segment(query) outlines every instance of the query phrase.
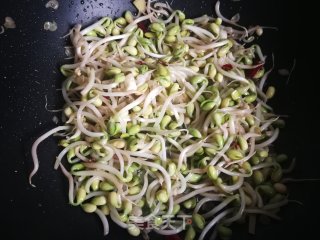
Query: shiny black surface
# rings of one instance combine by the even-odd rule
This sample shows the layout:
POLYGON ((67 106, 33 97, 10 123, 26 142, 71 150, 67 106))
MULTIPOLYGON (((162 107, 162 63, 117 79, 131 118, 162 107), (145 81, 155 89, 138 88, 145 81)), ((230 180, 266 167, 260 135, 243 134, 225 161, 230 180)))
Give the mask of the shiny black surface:
MULTIPOLYGON (((10 239, 131 239, 125 232, 111 223, 110 234, 104 238, 102 234, 102 226, 96 216, 83 213, 80 208, 74 208, 67 204, 67 182, 61 173, 53 170, 53 162, 58 151, 56 140, 51 138, 43 143, 39 149, 40 169, 34 180, 37 188, 29 187, 27 177, 32 167, 30 152, 31 144, 39 135, 54 127, 52 117, 60 114, 45 111, 46 95, 48 99, 48 109, 58 109, 62 105, 60 93, 56 89, 60 88, 62 78, 58 71, 59 65, 65 61, 64 48, 66 40, 61 37, 67 33, 68 29, 77 23, 89 24, 103 16, 120 16, 123 11, 129 9, 133 10, 129 0, 114 1, 92 0, 88 1, 74 0, 60 0, 60 9, 53 11, 45 8, 46 0, 13 0, 9 1, 1 1, 0 14, 0 24, 7 15, 16 20, 17 29, 8 30, 0 36, 0 138, 0 153, 1 179, 0 183, 1 199, 0 211, 1 221, 0 233, 9 235, 10 239), (44 21, 57 21, 58 27, 57 32, 48 32, 43 30, 44 21)), ((297 166, 292 175, 298 178, 315 178, 319 176, 319 162, 317 158, 317 143, 309 136, 316 133, 316 118, 309 114, 308 109, 316 110, 316 88, 311 87, 315 79, 313 63, 307 55, 304 33, 301 29, 306 5, 300 4, 297 12, 292 1, 263 0, 259 1, 250 0, 235 2, 229 0, 222 3, 222 11, 229 18, 235 13, 240 12, 243 25, 259 24, 279 27, 279 31, 265 30, 264 36, 260 39, 266 52, 275 54, 275 69, 291 67, 295 57, 297 66, 288 85, 286 79, 274 73, 269 81, 278 87, 277 95, 273 102, 277 112, 289 116, 286 129, 282 131, 277 146, 279 150, 297 158, 297 166)), ((247 236, 243 227, 237 227, 237 235, 232 239, 298 239, 309 236, 317 228, 315 219, 319 214, 318 199, 314 197, 315 191, 320 186, 318 182, 290 184, 290 199, 301 201, 304 205, 291 204, 282 211, 283 221, 259 227, 256 237, 247 236)), ((181 9, 193 17, 206 13, 211 15, 215 1, 188 0, 172 0, 173 7, 181 9)))

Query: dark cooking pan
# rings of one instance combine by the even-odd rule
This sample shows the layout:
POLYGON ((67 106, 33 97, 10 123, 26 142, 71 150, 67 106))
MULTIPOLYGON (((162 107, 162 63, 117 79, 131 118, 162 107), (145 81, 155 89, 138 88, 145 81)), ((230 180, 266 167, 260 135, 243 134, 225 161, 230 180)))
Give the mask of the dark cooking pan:
MULTIPOLYGON (((63 37, 75 23, 87 25, 103 16, 119 16, 127 9, 134 10, 129 0, 59 0, 60 6, 55 12, 44 7, 47 0, 1 1, 0 10, 0 25, 6 16, 11 16, 16 22, 17 28, 0 35, 0 123, 1 203, 0 208, 1 224, 0 228, 2 239, 134 239, 123 230, 111 223, 110 235, 103 237, 101 224, 96 216, 83 213, 81 209, 71 207, 67 202, 67 182, 60 172, 53 170, 53 162, 58 152, 56 139, 49 139, 39 148, 39 156, 41 163, 40 171, 34 179, 37 188, 33 188, 29 185, 27 177, 32 167, 30 152, 32 142, 41 134, 56 126, 51 119, 59 114, 46 111, 45 106, 47 97, 49 108, 56 109, 62 106, 62 99, 59 90, 63 78, 57 69, 65 60, 64 47, 68 41, 63 37), (57 21, 58 29, 54 32, 43 31, 44 21, 57 21)), ((297 157, 297 165, 291 176, 297 178, 317 178, 319 174, 319 165, 317 141, 313 139, 316 132, 316 117, 311 115, 317 111, 315 97, 316 88, 312 88, 312 72, 314 68, 305 53, 312 50, 307 45, 309 40, 300 43, 300 38, 306 34, 300 26, 305 18, 299 14, 305 12, 304 5, 300 11, 295 11, 294 1, 260 0, 244 0, 238 1, 224 0, 222 4, 222 11, 228 18, 240 11, 241 21, 244 25, 258 24, 278 27, 279 31, 266 30, 260 40, 266 53, 275 55, 275 72, 270 78, 271 83, 277 86, 277 94, 272 103, 277 113, 288 116, 286 128, 282 132, 277 144, 278 152, 285 152, 291 157, 297 157), (277 74, 277 69, 291 67, 295 58, 297 63, 289 82, 277 74), (309 115, 308 109, 312 109, 309 115)), ((235 233, 233 239, 295 239, 306 238, 317 232, 317 217, 319 213, 317 190, 320 186, 317 181, 290 184, 290 199, 299 201, 303 205, 291 203, 281 211, 282 221, 259 226, 255 237, 247 235, 245 226, 235 226, 235 233)), ((213 13, 214 0, 172 0, 172 7, 183 10, 192 17, 213 13)), ((152 234, 151 239, 164 239, 152 234)))

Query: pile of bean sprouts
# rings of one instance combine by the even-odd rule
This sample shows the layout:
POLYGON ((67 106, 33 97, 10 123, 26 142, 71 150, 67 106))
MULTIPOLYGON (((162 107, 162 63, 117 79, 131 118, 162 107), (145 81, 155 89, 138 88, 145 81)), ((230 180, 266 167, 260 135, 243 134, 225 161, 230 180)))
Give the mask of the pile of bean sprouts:
POLYGON ((146 222, 153 219, 155 232, 164 235, 178 234, 184 230, 184 221, 175 221, 172 225, 166 216, 191 215, 193 222, 186 226, 185 239, 207 239, 219 236, 223 239, 228 239, 232 233, 230 226, 233 222, 249 221, 249 231, 253 234, 257 217, 262 215, 277 220, 279 208, 287 203, 287 187, 281 182, 283 171, 280 164, 288 157, 275 154, 272 145, 278 136, 280 128, 284 123, 266 102, 275 94, 275 88, 271 86, 265 89, 265 83, 269 73, 264 67, 266 59, 259 46, 250 43, 264 32, 260 25, 248 29, 238 24, 239 14, 228 21, 219 11, 220 3, 216 3, 216 18, 205 15, 194 19, 188 18, 181 10, 173 10, 168 4, 149 0, 136 17, 129 10, 121 17, 113 20, 107 16, 83 30, 79 24, 69 32, 74 49, 74 63, 63 65, 60 70, 66 77, 61 90, 65 101, 63 116, 64 125, 56 127, 36 140, 32 148, 34 166, 29 183, 39 168, 37 150, 38 144, 53 134, 63 137, 58 144, 64 148, 57 157, 54 166, 55 170, 60 168, 69 181, 69 200, 72 205, 82 207, 85 212, 98 214, 103 224, 105 235, 109 232, 108 218, 135 236, 152 231, 148 229, 140 229, 134 221, 146 222))

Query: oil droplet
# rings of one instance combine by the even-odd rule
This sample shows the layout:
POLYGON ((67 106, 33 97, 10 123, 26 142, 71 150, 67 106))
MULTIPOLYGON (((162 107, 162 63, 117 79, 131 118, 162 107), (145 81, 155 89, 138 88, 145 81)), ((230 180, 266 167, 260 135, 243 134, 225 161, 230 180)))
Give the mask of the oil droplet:
POLYGON ((99 3, 99 6, 103 6, 103 3, 99 3))
POLYGON ((84 4, 84 0, 81 0, 81 4, 84 4))

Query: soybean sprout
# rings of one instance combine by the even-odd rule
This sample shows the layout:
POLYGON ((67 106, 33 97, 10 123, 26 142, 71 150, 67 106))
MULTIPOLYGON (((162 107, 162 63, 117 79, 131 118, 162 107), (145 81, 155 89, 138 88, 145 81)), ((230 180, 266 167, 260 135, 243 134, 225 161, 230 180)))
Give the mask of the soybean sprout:
POLYGON ((188 18, 181 10, 172 10, 167 3, 137 1, 140 15, 135 16, 129 11, 115 21, 106 16, 86 29, 77 24, 69 33, 73 45, 74 63, 62 65, 61 72, 66 78, 61 89, 65 103, 63 115, 65 120, 64 125, 56 128, 40 137, 32 147, 34 166, 30 179, 38 170, 37 148, 39 143, 56 132, 62 132, 59 144, 63 149, 56 159, 55 169, 60 167, 69 181, 69 200, 72 205, 81 206, 85 212, 97 214, 103 222, 105 235, 109 232, 108 219, 113 221, 134 236, 140 235, 141 231, 138 224, 154 219, 156 233, 167 235, 176 234, 184 231, 183 222, 177 221, 171 226, 166 216, 192 215, 193 223, 187 227, 186 239, 194 239, 198 231, 200 240, 204 239, 213 228, 212 240, 218 235, 224 238, 231 236, 230 223, 249 217, 251 232, 254 227, 256 215, 264 215, 278 220, 277 209, 287 203, 287 188, 282 182, 282 164, 288 157, 274 153, 273 145, 279 134, 279 118, 272 110, 267 101, 275 95, 275 88, 271 86, 266 90, 264 85, 266 73, 264 65, 266 59, 259 45, 244 43, 263 32, 261 27, 246 28, 238 24, 239 15, 230 21, 222 16, 218 1, 216 7, 218 18, 205 15, 196 19, 188 18))

